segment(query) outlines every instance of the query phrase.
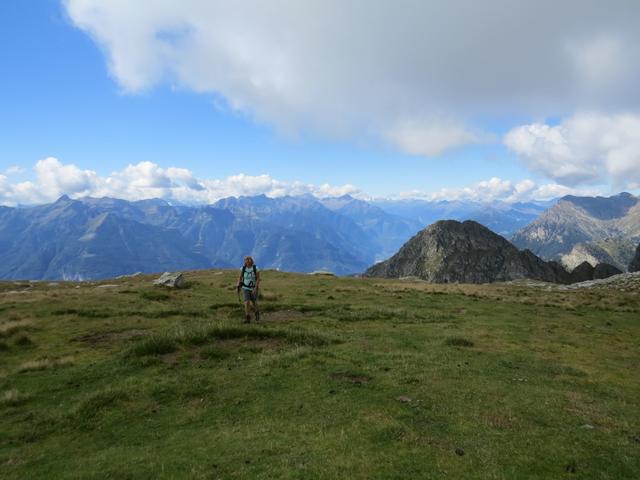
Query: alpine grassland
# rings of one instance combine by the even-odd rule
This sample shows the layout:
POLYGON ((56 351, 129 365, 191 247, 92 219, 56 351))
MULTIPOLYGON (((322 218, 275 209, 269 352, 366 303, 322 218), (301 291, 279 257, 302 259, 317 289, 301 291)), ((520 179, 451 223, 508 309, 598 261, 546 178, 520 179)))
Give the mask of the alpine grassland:
POLYGON ((417 281, 347 278, 262 271, 261 323, 245 325, 235 289, 237 271, 187 271, 187 289, 172 290, 151 285, 152 276, 140 276, 97 282, 1 282, 0 289, 0 474, 3 479, 343 479, 640 479, 640 294, 615 290, 555 291, 515 284, 469 285, 433 285, 417 281))

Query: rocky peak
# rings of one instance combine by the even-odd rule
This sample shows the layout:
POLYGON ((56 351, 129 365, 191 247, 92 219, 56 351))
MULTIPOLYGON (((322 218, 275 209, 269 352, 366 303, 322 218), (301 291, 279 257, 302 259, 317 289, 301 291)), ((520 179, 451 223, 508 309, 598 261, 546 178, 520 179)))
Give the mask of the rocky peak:
POLYGON ((505 239, 475 221, 460 222, 452 220, 445 220, 436 222, 413 237, 389 260, 376 264, 365 272, 366 276, 395 278, 413 276, 436 283, 460 282, 465 283, 481 283, 528 278, 552 282, 564 282, 568 280, 567 272, 558 264, 545 262, 529 251, 520 251, 505 239))

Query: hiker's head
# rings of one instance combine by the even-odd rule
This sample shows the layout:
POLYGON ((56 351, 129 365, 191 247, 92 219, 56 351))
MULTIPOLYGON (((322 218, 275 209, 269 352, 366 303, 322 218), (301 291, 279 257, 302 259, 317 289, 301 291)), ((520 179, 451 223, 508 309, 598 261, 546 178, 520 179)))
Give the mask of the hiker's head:
POLYGON ((248 267, 251 267, 254 263, 253 258, 250 256, 246 256, 244 259, 244 265, 248 267))

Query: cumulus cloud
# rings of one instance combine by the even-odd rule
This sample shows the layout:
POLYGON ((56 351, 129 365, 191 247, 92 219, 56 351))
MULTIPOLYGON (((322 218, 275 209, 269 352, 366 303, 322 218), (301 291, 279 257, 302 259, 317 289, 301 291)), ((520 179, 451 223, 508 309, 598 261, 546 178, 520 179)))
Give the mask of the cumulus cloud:
POLYGON ((285 131, 308 130, 325 135, 344 137, 374 135, 409 153, 431 155, 476 139, 467 129, 452 126, 451 117, 464 126, 473 118, 508 114, 550 116, 581 109, 608 110, 640 107, 637 86, 640 82, 640 2, 633 0, 579 0, 522 2, 487 0, 480 2, 457 0, 384 2, 328 0, 239 0, 232 2, 221 0, 151 0, 140 2, 125 0, 62 0, 73 23, 97 41, 107 54, 110 72, 126 92, 141 92, 161 83, 215 95, 237 110, 285 131), (428 117, 433 125, 417 125, 428 117))
POLYGON ((619 188, 635 188, 640 182, 640 115, 630 114, 607 115, 587 113, 582 113, 572 116, 556 126, 539 123, 519 126, 511 130, 504 138, 505 145, 514 152, 529 168, 566 185, 577 185, 583 183, 604 183, 609 181, 619 188))
POLYGON ((50 157, 37 162, 34 167, 35 181, 12 183, 6 175, 0 175, 0 205, 33 204, 50 202, 65 194, 73 198, 79 198, 87 196, 120 198, 130 200, 157 198, 185 203, 208 204, 229 196, 247 196, 263 194, 272 197, 310 194, 318 197, 337 196, 348 194, 357 195, 361 193, 357 187, 349 184, 335 186, 327 184, 317 185, 300 182, 284 182, 265 175, 252 176, 243 174, 234 175, 224 179, 198 179, 189 169, 170 167, 165 169, 154 163, 147 161, 128 166, 107 176, 101 176, 90 170, 83 170, 73 164, 64 164, 55 158, 50 157))
POLYGON ((547 200, 571 194, 590 196, 600 194, 600 190, 593 188, 572 188, 557 184, 544 184, 540 185, 529 179, 514 183, 514 181, 493 177, 488 180, 481 181, 469 186, 457 188, 443 188, 433 192, 411 191, 401 193, 397 198, 404 199, 416 198, 431 201, 447 200, 452 201, 470 201, 487 202, 502 201, 508 203, 522 202, 538 200, 547 200))

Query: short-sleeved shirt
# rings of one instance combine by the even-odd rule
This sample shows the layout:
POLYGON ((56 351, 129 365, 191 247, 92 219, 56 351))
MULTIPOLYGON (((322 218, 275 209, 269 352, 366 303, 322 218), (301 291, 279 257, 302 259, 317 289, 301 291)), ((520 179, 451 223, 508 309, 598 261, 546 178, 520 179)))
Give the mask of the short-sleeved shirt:
POLYGON ((244 267, 244 271, 243 282, 242 288, 246 290, 251 290, 255 287, 257 279, 257 267, 254 266, 250 267, 244 267))

